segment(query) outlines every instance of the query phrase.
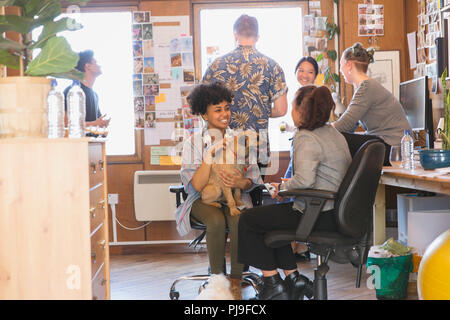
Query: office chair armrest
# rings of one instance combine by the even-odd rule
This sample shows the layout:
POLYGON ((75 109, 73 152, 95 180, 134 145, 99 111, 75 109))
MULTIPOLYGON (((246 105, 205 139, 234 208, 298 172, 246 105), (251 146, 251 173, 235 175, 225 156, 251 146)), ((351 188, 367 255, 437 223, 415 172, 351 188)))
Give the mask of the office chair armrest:
POLYGON ((180 206, 181 202, 181 198, 182 196, 183 200, 186 200, 187 196, 186 191, 185 193, 184 186, 182 185, 178 185, 176 186, 171 186, 169 187, 169 191, 176 194, 176 207, 180 206))
POLYGON ((325 190, 311 189, 285 189, 279 191, 278 195, 282 196, 309 197, 313 197, 330 200, 333 200, 337 198, 337 193, 335 192, 325 190))
POLYGON ((280 196, 294 196, 298 198, 302 198, 304 200, 306 207, 301 220, 296 230, 295 239, 297 241, 306 242, 308 237, 312 231, 315 224, 319 215, 322 210, 324 205, 327 200, 333 200, 337 198, 337 193, 332 191, 312 189, 291 189, 287 190, 281 190, 279 193, 280 196))
POLYGON ((169 187, 169 191, 172 193, 179 193, 184 191, 184 186, 182 185, 177 185, 175 186, 171 186, 169 187))

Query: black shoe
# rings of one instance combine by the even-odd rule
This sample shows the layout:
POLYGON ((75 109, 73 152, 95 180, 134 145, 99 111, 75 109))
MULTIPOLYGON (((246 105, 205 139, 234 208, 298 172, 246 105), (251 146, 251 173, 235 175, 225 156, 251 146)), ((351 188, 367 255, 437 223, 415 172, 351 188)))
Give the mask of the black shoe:
POLYGON ((282 279, 279 274, 269 277, 263 277, 263 283, 260 291, 258 297, 259 300, 289 300, 289 292, 287 287, 285 283, 282 279))
POLYGON ((305 261, 309 261, 308 262, 311 260, 310 252, 308 249, 307 251, 300 253, 295 253, 295 257, 297 262, 305 261))
POLYGON ((289 290, 289 296, 290 300, 303 300, 304 295, 309 299, 313 298, 314 292, 314 287, 313 282, 309 280, 306 276, 302 275, 297 271, 296 271, 285 277, 285 282, 289 290))

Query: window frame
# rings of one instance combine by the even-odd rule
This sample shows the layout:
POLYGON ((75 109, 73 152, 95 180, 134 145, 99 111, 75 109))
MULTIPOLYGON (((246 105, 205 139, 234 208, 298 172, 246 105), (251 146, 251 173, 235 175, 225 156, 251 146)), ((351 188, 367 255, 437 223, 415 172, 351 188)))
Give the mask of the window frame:
MULTIPOLYGON (((134 154, 126 155, 107 155, 107 163, 110 164, 120 163, 121 164, 128 164, 143 163, 144 159, 144 149, 143 147, 144 143, 144 139, 143 130, 138 130, 134 129, 135 150, 134 154)), ((95 12, 128 12, 139 11, 138 4, 134 5, 130 5, 130 1, 121 1, 113 3, 114 6, 110 6, 105 2, 100 2, 89 4, 89 2, 87 6, 80 6, 80 13, 95 12)), ((68 6, 65 6, 62 11, 66 14, 68 6)))

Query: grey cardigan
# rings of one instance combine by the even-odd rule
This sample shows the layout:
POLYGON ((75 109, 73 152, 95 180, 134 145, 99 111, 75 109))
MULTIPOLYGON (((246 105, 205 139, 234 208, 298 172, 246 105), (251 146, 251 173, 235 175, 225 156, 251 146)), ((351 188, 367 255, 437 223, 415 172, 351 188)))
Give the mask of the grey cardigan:
POLYGON ((348 107, 344 113, 334 124, 335 128, 342 132, 352 132, 356 129, 359 122, 369 135, 374 135, 380 137, 389 145, 400 145, 400 141, 404 134, 404 130, 412 130, 406 117, 401 104, 391 93, 375 80, 370 79, 362 82, 356 90, 348 107))
MULTIPOLYGON (((305 189, 309 188, 326 190, 331 191, 337 191, 344 176, 351 162, 351 157, 347 143, 343 135, 330 125, 326 125, 311 131, 304 129, 298 130, 293 139, 293 150, 291 150, 291 156, 293 167, 293 174, 291 179, 281 184, 280 189, 305 189)), ((293 206, 296 209, 303 212, 305 208, 305 203, 299 199, 295 199, 293 206)), ((324 210, 329 210, 333 208, 333 201, 329 200, 325 205, 324 210)))

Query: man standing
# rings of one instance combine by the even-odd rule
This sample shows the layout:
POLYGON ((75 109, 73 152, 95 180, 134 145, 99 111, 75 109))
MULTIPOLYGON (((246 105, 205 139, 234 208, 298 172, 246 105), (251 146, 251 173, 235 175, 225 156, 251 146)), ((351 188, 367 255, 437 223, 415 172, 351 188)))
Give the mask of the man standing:
POLYGON ((255 45, 259 38, 257 19, 246 15, 241 15, 234 24, 233 29, 237 47, 232 51, 216 59, 207 69, 202 79, 202 83, 222 82, 234 93, 234 99, 230 105, 231 117, 230 127, 234 129, 252 129, 259 134, 260 155, 258 160, 260 168, 267 166, 269 150, 267 135, 269 118, 283 117, 287 111, 287 87, 283 70, 277 62, 256 50, 255 45), (267 145, 267 154, 261 153, 267 145))
MULTIPOLYGON (((86 97, 86 126, 93 126, 106 127, 109 125, 110 119, 105 119, 106 115, 101 115, 101 113, 98 104, 98 95, 92 88, 97 77, 102 74, 101 69, 94 58, 94 53, 90 50, 79 52, 79 60, 76 69, 84 73, 84 79, 81 81, 80 85, 86 97)), ((67 100, 67 95, 72 86, 72 85, 64 89, 66 112, 68 107, 67 100)))

